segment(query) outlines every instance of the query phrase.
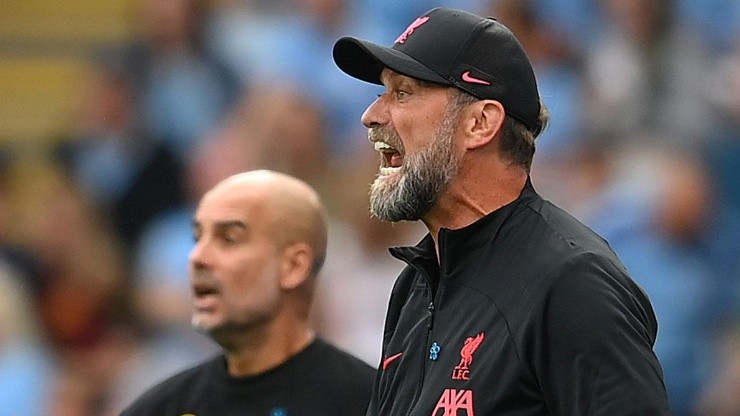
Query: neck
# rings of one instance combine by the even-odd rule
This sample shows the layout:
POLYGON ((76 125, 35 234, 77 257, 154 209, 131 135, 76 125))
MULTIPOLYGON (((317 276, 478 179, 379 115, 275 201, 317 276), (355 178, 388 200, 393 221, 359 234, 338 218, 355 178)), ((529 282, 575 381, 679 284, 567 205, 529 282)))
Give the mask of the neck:
POLYGON ((439 198, 431 209, 422 219, 434 240, 439 255, 438 237, 440 229, 460 229, 473 223, 492 212, 510 203, 519 197, 525 185, 528 176, 526 172, 519 167, 507 164, 493 164, 489 162, 489 166, 470 164, 462 169, 439 198))
POLYGON ((227 349, 228 374, 234 377, 240 377, 256 375, 277 367, 307 347, 315 338, 315 332, 305 321, 295 322, 291 325, 273 325, 259 330, 259 333, 251 333, 247 335, 236 345, 227 349))

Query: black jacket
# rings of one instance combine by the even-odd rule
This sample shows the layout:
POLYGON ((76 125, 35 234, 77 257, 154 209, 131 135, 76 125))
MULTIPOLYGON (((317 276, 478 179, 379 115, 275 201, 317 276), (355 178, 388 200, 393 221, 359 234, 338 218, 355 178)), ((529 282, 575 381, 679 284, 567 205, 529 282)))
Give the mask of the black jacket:
POLYGON ((391 253, 408 264, 394 286, 387 315, 383 345, 383 362, 378 373, 368 415, 396 416, 587 415, 668 415, 666 395, 661 367, 652 349, 658 326, 647 295, 634 283, 606 242, 583 224, 537 195, 529 182, 518 199, 464 228, 456 230, 442 229, 439 234, 440 258, 438 262, 432 238, 428 235, 415 247, 392 248, 391 253))

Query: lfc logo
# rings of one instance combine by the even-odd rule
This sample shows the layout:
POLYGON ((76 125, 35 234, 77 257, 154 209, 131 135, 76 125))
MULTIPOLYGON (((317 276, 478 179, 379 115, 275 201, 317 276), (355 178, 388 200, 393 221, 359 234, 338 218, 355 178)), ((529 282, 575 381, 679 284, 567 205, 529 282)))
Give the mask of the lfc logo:
POLYGON ((470 373, 469 366, 472 364, 474 352, 478 349, 484 338, 484 333, 481 332, 474 337, 468 337, 465 341, 460 353, 461 357, 460 363, 454 368, 452 375, 453 380, 470 380, 470 373))
POLYGON ((412 22, 409 26, 395 41, 395 43, 399 43, 404 44, 409 35, 411 35, 414 31, 416 29, 425 23, 429 20, 429 16, 418 17, 414 22, 412 22))
POLYGON ((474 416, 473 403, 473 390, 467 390, 445 389, 437 403, 431 415, 432 416, 458 416, 458 410, 465 410, 467 416, 474 416), (439 409, 444 413, 438 414, 439 409))

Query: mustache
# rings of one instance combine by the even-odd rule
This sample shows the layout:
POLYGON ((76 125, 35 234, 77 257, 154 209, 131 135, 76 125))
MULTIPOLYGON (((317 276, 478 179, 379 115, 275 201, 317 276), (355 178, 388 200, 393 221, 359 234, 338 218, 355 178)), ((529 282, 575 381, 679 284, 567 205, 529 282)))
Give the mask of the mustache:
POLYGON ((388 144, 398 151, 402 153, 404 149, 403 144, 399 135, 395 130, 388 126, 380 126, 378 127, 373 127, 368 129, 368 138, 372 143, 379 142, 383 142, 388 144))
POLYGON ((218 292, 221 290, 221 283, 219 279, 214 275, 208 272, 195 270, 191 272, 190 277, 190 282, 192 287, 197 291, 208 290, 218 292))

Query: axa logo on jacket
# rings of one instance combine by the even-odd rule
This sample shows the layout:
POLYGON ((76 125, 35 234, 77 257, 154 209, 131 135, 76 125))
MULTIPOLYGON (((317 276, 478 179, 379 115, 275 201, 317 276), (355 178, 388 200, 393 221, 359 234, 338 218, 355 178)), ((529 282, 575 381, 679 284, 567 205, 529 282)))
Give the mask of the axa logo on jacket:
POLYGON ((460 390, 448 388, 444 390, 433 411, 431 416, 458 416, 458 410, 464 410, 467 416, 474 416, 473 395, 473 391, 466 389, 460 390))

